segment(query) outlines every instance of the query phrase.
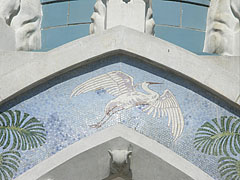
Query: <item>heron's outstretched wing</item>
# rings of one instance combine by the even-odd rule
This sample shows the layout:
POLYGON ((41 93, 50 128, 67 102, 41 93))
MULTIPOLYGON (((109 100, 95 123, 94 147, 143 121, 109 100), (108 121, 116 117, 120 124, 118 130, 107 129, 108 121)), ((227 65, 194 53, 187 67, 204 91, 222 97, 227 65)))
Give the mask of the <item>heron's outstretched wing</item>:
POLYGON ((120 71, 113 71, 93 78, 86 81, 75 88, 72 93, 71 96, 76 96, 80 94, 95 90, 101 89, 105 89, 108 93, 114 96, 118 96, 125 93, 129 92, 134 91, 133 80, 134 79, 130 76, 120 71))
POLYGON ((143 111, 147 111, 148 115, 150 115, 153 111, 153 117, 157 117, 156 116, 158 113, 158 117, 168 116, 168 125, 169 127, 171 123, 172 125, 172 134, 174 138, 174 141, 181 135, 184 127, 184 119, 180 108, 175 97, 171 92, 170 90, 166 89, 163 94, 164 95, 159 96, 156 101, 152 101, 143 111))

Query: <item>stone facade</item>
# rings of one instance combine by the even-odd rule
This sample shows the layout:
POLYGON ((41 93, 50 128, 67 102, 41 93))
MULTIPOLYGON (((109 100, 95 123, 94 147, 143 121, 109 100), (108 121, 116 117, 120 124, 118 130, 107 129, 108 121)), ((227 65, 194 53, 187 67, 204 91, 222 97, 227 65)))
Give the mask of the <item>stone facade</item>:
MULTIPOLYGON (((47 52, 0 51, 0 139, 0 179, 8 180, 12 179, 21 180, 67 180, 126 179, 148 180, 161 178, 171 180, 190 180, 239 178, 236 168, 239 163, 240 99, 240 91, 239 80, 240 64, 239 57, 217 56, 199 56, 168 42, 153 36, 153 24, 151 2, 138 0, 109 1, 109 6, 101 6, 108 2, 98 0, 92 17, 93 22, 90 27, 92 35, 79 39, 47 52), (134 23, 136 17, 127 16, 132 10, 139 6, 143 8, 134 11, 140 18, 134 23), (107 7, 110 13, 117 12, 119 26, 113 17, 107 17, 107 7), (121 8, 125 8, 127 13, 121 14, 121 8), (131 23, 126 22, 126 18, 131 18, 131 23), (120 3, 118 8, 114 3, 120 3)), ((4 21, 0 21, 6 32, 13 28, 4 21)), ((6 36, 5 42, 8 37, 17 40, 12 36, 6 36)))

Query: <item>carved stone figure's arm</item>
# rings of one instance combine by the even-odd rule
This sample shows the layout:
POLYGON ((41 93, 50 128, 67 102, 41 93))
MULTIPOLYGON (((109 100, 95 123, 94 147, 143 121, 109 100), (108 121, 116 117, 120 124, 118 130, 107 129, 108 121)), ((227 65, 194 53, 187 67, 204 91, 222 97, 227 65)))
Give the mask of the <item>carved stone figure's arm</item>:
MULTIPOLYGON (((240 22, 240 1, 238 0, 231 0, 231 9, 233 13, 233 14, 240 22)), ((238 31, 240 27, 238 25, 238 31)))
POLYGON ((19 13, 13 19, 11 23, 12 28, 15 30, 16 36, 16 49, 19 50, 33 50, 40 49, 41 47, 41 26, 42 10, 40 0, 21 0, 19 13))

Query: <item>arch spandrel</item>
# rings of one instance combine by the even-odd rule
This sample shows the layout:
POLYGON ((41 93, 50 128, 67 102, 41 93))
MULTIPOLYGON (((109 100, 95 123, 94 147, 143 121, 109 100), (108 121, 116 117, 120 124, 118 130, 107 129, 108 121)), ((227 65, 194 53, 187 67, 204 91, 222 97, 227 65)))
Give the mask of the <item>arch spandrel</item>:
MULTIPOLYGON (((197 131, 204 123, 208 122, 214 125, 212 119, 217 118, 219 124, 229 122, 232 127, 234 122, 227 119, 231 117, 239 117, 239 110, 221 99, 200 87, 196 84, 166 69, 153 66, 134 57, 119 54, 112 56, 106 57, 58 76, 42 84, 6 103, 0 106, 0 111, 12 110, 17 118, 17 110, 23 113, 27 113, 39 120, 42 123, 46 133, 46 138, 45 142, 42 146, 21 152, 22 154, 21 160, 23 165, 19 167, 17 175, 20 175, 40 162, 63 150, 72 144, 101 130, 119 123, 131 128, 167 147, 190 162, 215 178, 221 178, 217 168, 219 159, 227 154, 231 156, 231 153, 237 153, 237 149, 229 152, 228 142, 225 149, 221 149, 225 153, 215 155, 210 153, 210 155, 204 154, 204 147, 195 145, 195 138, 199 137, 197 131), (108 103, 120 95, 109 92, 108 89, 104 89, 105 85, 109 83, 112 77, 115 82, 119 83, 119 77, 109 75, 114 72, 120 72, 132 78, 134 89, 143 94, 148 94, 141 86, 141 82, 154 82, 163 84, 153 84, 149 85, 150 89, 158 94, 162 99, 151 104, 139 104, 122 110, 112 111, 112 113, 102 125, 98 128, 90 126, 101 121, 106 115, 104 110, 108 103), (95 89, 89 84, 82 89, 83 91, 76 96, 70 96, 78 86, 96 77, 101 77, 90 84, 102 82, 101 87, 97 86, 95 89), (172 99, 163 104, 163 99, 167 97, 162 96, 166 90, 170 91, 179 107, 181 111, 173 111, 176 107, 172 99), (183 116, 183 121, 178 121, 177 114, 181 112, 183 116), (222 115, 227 117, 225 119, 221 120, 222 115), (172 119, 171 120, 168 127, 168 119, 172 119), (158 117, 158 111, 160 111, 160 117, 158 117)), ((235 128, 240 125, 236 123, 235 128)), ((119 105, 120 101, 114 105, 119 105)), ((11 143, 8 148, 12 146, 11 143)))

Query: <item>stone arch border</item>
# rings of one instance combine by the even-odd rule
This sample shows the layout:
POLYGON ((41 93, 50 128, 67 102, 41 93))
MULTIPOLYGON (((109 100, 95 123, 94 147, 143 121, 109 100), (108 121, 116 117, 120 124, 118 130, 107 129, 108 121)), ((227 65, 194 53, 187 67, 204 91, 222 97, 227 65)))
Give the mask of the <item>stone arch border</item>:
MULTIPOLYGON (((87 153, 89 150, 94 149, 102 144, 103 144, 112 140, 117 141, 116 139, 122 138, 133 144, 137 145, 137 146, 158 158, 162 161, 165 162, 176 170, 170 172, 179 171, 177 178, 178 177, 183 176, 188 179, 201 180, 214 180, 210 176, 194 165, 174 152, 162 145, 153 140, 126 127, 120 124, 119 124, 98 132, 93 135, 89 137, 84 138, 77 142, 71 145, 47 159, 43 161, 34 167, 18 177, 14 180, 47 180, 52 178, 51 174, 62 173, 62 170, 67 171, 71 167, 71 163, 67 162, 74 162, 74 158, 81 155, 81 154, 85 153, 84 158, 86 161, 86 158, 92 160, 97 163, 102 160, 96 159, 87 153), (60 167, 60 170, 57 169, 60 167)), ((104 177, 104 173, 96 172, 100 179, 102 174, 104 177)), ((119 143, 113 144, 111 145, 117 148, 119 143)), ((101 168, 102 172, 108 170, 107 168, 101 168)), ((104 161, 103 164, 108 164, 108 161, 104 161)), ((135 152, 133 148, 133 154, 139 152, 135 152)), ((94 150, 97 152, 100 150, 94 150)), ((76 161, 80 163, 82 161, 76 161)), ((121 145, 121 147, 125 145, 121 145)))

